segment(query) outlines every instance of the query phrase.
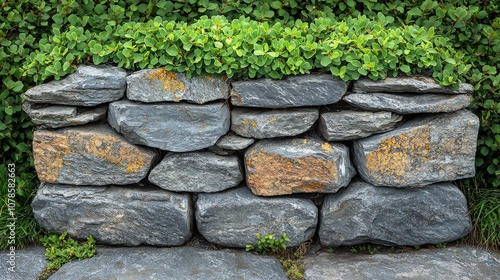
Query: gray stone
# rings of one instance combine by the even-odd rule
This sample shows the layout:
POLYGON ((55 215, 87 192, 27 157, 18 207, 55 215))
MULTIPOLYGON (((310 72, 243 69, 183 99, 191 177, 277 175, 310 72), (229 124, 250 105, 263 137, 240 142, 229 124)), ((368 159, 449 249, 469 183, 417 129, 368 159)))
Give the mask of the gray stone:
POLYGON ((402 119, 402 116, 389 112, 365 112, 361 111, 343 110, 345 111, 321 113, 318 129, 323 138, 329 141, 343 141, 357 139, 369 136, 373 134, 387 131, 393 129, 396 124, 402 119))
POLYGON ((279 239, 285 232, 291 241, 285 245, 290 246, 297 246, 314 236, 318 218, 318 211, 312 200, 301 198, 279 197, 260 197, 253 195, 246 186, 220 193, 206 194, 199 194, 198 199, 195 204, 196 209, 195 216, 198 230, 208 242, 230 247, 239 247, 244 248, 248 244, 257 244, 256 234, 263 236, 267 234, 275 234, 279 239))
POLYGON ((364 180, 377 186, 408 187, 423 186, 437 182, 448 181, 472 177, 475 173, 475 163, 476 143, 479 126, 479 118, 467 110, 462 110, 452 113, 447 113, 418 117, 391 131, 355 141, 353 151, 355 165, 359 173, 364 180))
POLYGON ((207 150, 218 155, 220 155, 225 156, 234 154, 237 151, 224 149, 216 146, 210 146, 212 147, 208 147, 207 150))
POLYGON ((454 94, 468 94, 473 93, 474 89, 471 84, 463 83, 459 84, 459 88, 455 89, 448 87, 442 87, 432 78, 424 76, 413 76, 415 77, 403 78, 387 78, 383 80, 374 81, 367 78, 363 78, 353 83, 353 92, 395 92, 418 93, 431 93, 454 94))
POLYGON ((431 94, 422 94, 418 95, 410 94, 367 93, 364 93, 362 94, 351 94, 344 97, 343 100, 349 104, 355 107, 367 110, 376 111, 384 110, 401 114, 431 113, 450 112, 457 111, 467 107, 470 103, 470 96, 466 94, 453 95, 431 94))
POLYGON ((108 186, 103 187, 85 186, 61 185, 42 183, 31 205, 37 222, 47 230, 57 233, 67 232, 72 238, 85 239, 91 234, 98 243, 132 246, 143 244, 162 246, 170 246, 181 245, 189 240, 193 226, 191 201, 188 194, 177 194, 159 189, 135 186, 122 187, 108 186))
POLYGON ((81 125, 88 123, 97 121, 105 118, 107 110, 107 105, 101 105, 96 107, 86 108, 81 108, 57 105, 55 106, 36 106, 39 104, 33 104, 26 101, 23 105, 23 109, 30 117, 33 122, 40 128, 56 128, 81 125))
POLYGON ((0 279, 17 280, 37 279, 37 277, 44 269, 47 264, 47 261, 45 257, 45 248, 41 246, 31 246, 21 249, 17 249, 12 251, 8 249, 5 251, 0 251, 2 258, 1 256, 0 268, 2 272, 0 279))
POLYGON ((280 80, 264 79, 232 82, 231 103, 236 106, 269 108, 286 108, 291 107, 314 106, 332 104, 338 102, 346 92, 347 88, 347 84, 343 81, 328 74, 321 74, 317 75, 309 75, 291 76, 285 79, 280 80))
POLYGON ((341 188, 347 186, 356 172, 350 161, 349 150, 345 145, 338 143, 329 143, 315 137, 307 137, 303 138, 293 138, 274 140, 261 140, 246 151, 245 158, 246 182, 254 194, 265 196, 281 195, 295 193, 309 193, 313 192, 328 193, 335 193, 341 188))
POLYGON ((219 78, 211 77, 199 77, 187 78, 184 73, 175 73, 169 72, 164 69, 148 69, 135 72, 127 77, 127 96, 129 100, 145 102, 154 102, 171 101, 178 102, 183 100, 200 104, 219 99, 227 99, 229 95, 229 84, 219 78))
POLYGON ((260 139, 289 136, 296 136, 310 129, 314 124, 318 118, 319 112, 317 108, 304 108, 282 109, 269 110, 242 108, 235 107, 232 111, 231 126, 231 130, 241 136, 260 139))
POLYGON ((178 152, 183 152, 199 150, 214 145, 219 138, 228 132, 230 124, 230 113, 228 107, 222 102, 213 103, 202 105, 198 105, 182 103, 164 104, 141 104, 128 101, 119 101, 109 104, 108 120, 111 126, 124 135, 130 142, 169 151, 178 152))
POLYGON ((472 247, 452 247, 443 249, 423 249, 415 252, 380 254, 373 255, 340 253, 321 253, 316 256, 309 256, 304 259, 305 267, 304 278, 308 280, 348 280, 371 279, 398 280, 403 279, 426 280, 430 279, 443 280, 451 280, 498 279, 500 274, 500 254, 472 247))
POLYGON ((126 84, 126 70, 107 65, 92 66, 80 65, 75 72, 62 80, 49 82, 32 88, 26 91, 25 95, 27 102, 57 104, 79 106, 95 106, 100 104, 114 101, 122 98, 125 92, 126 84))
POLYGON ((450 183, 438 183, 422 188, 400 189, 385 187, 378 187, 362 182, 354 182, 337 194, 325 197, 321 212, 321 219, 319 233, 321 243, 325 246, 339 246, 359 244, 367 242, 384 245, 406 245, 413 246, 427 244, 434 244, 453 241, 465 236, 470 232, 472 226, 467 207, 467 201, 458 188, 450 183))
POLYGON ((68 279, 81 280, 93 279, 98 280, 110 279, 131 280, 143 279, 186 280, 197 280, 201 279, 212 280, 223 280, 244 279, 259 280, 263 279, 274 280, 288 280, 279 261, 272 257, 255 255, 250 253, 229 250, 215 251, 188 247, 170 248, 138 247, 140 248, 97 248, 97 256, 82 261, 67 263, 52 276, 50 280, 64 280, 68 279))
POLYGON ((153 150, 133 145, 126 141, 124 137, 117 133, 107 125, 92 125, 64 128, 55 131, 43 130, 35 130, 33 142, 33 152, 35 167, 39 179, 44 182, 81 185, 105 185, 112 184, 123 185, 136 183, 145 178, 157 155, 153 150))
POLYGON ((234 150, 241 150, 245 149, 249 146, 254 143, 254 139, 245 138, 235 134, 236 133, 230 132, 229 133, 223 136, 217 141, 215 145, 219 148, 224 149, 236 151, 234 150))
POLYGON ((168 153, 165 157, 150 173, 149 178, 150 182, 166 190, 181 192, 218 192, 238 185, 243 179, 242 168, 238 156, 222 156, 214 154, 210 152, 192 152, 188 153, 168 153))

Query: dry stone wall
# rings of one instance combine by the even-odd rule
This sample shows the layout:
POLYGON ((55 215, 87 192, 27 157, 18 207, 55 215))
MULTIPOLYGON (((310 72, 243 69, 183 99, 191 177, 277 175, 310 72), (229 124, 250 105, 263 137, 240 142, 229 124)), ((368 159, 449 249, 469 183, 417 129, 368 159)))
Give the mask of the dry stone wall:
POLYGON ((42 183, 32 205, 36 219, 44 227, 54 232, 68 232, 70 236, 80 239, 92 234, 98 242, 108 244, 174 246, 184 244, 196 230, 210 242, 227 247, 242 247, 256 242, 256 234, 288 234, 292 247, 317 236, 324 246, 351 245, 366 242, 389 245, 417 245, 452 241, 464 236, 472 229, 464 195, 450 181, 474 176, 474 160, 479 122, 475 115, 466 110, 473 88, 465 83, 456 90, 441 87, 428 77, 390 78, 380 81, 364 79, 349 84, 324 73, 290 77, 282 80, 264 79, 232 82, 214 77, 191 78, 159 69, 142 70, 133 73, 111 66, 81 66, 75 73, 62 80, 41 85, 26 91, 24 108, 37 125, 33 145, 36 170, 42 183))

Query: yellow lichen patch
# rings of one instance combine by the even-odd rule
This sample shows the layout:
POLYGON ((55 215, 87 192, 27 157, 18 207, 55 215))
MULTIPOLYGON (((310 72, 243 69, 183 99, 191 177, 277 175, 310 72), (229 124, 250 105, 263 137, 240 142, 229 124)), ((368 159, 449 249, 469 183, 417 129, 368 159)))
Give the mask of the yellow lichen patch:
POLYGON ((252 127, 256 128, 257 127, 257 123, 254 121, 252 121, 251 124, 252 127))
POLYGON ((33 151, 35 167, 40 180, 52 183, 56 182, 59 176, 59 172, 63 165, 64 156, 69 152, 69 136, 47 131, 37 131, 34 136, 33 143, 33 151))
POLYGON ((324 142, 321 146, 322 150, 326 152, 331 152, 333 149, 330 143, 326 142, 324 142))
POLYGON ((246 166, 252 169, 247 171, 247 182, 249 186, 255 194, 266 196, 279 195, 304 192, 319 192, 324 191, 326 185, 333 185, 337 178, 337 167, 335 162, 310 156, 299 158, 287 158, 276 154, 272 154, 261 151, 257 153, 252 153, 246 158, 246 166))
POLYGON ((402 180, 407 172, 414 170, 420 163, 428 160, 430 148, 430 128, 417 128, 405 133, 401 133, 395 137, 382 140, 377 150, 369 153, 366 157, 366 167, 373 173, 376 178, 380 179, 389 178, 398 180, 402 180))
POLYGON ((168 91, 175 92, 187 90, 185 85, 182 81, 178 80, 176 74, 165 70, 166 69, 158 69, 158 70, 151 72, 147 75, 148 79, 148 82, 155 80, 162 82, 163 84, 162 86, 163 90, 168 91))
POLYGON ((272 117, 269 121, 269 123, 273 123, 277 121, 277 117, 272 117))

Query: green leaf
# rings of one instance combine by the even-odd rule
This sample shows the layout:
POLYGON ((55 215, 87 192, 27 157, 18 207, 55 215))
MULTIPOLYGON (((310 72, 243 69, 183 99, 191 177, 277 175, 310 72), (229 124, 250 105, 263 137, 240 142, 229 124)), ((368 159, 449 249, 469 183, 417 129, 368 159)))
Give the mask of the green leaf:
POLYGON ((11 115, 15 112, 14 111, 12 107, 9 107, 5 108, 5 112, 7 115, 11 115))
POLYGON ((492 126, 492 130, 493 132, 498 134, 499 132, 500 134, 500 124, 495 124, 492 126))
POLYGON ((400 70, 407 74, 410 74, 411 72, 411 70, 409 66, 407 65, 402 65, 400 68, 400 70))
POLYGON ((170 46, 169 46, 166 51, 170 56, 174 57, 178 55, 178 50, 176 46, 174 45, 170 46))
POLYGON ((332 61, 328 56, 325 56, 321 59, 320 64, 324 67, 325 67, 329 66, 332 61))

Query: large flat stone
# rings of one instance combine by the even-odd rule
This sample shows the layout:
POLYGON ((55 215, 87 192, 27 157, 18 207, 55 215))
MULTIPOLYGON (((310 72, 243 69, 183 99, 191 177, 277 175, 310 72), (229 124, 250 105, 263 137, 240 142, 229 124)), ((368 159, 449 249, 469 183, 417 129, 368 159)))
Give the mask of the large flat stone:
POLYGON ((500 254, 472 247, 451 247, 443 249, 425 249, 414 252, 369 255, 363 254, 333 253, 321 253, 316 256, 309 256, 304 259, 305 267, 304 278, 308 280, 345 280, 376 279, 395 280, 406 279, 423 280, 434 279, 445 280, 468 279, 497 279, 500 274, 500 254))
POLYGON ((33 152, 35 167, 39 179, 44 182, 81 185, 102 185, 113 184, 122 185, 136 183, 145 178, 157 155, 154 151, 133 145, 126 141, 124 137, 120 135, 106 125, 86 125, 77 127, 63 128, 55 131, 43 130, 34 131, 33 152))
POLYGON ((475 163, 476 143, 479 126, 479 118, 467 110, 463 110, 452 113, 447 113, 418 117, 391 131, 355 141, 353 150, 355 166, 363 179, 372 184, 380 186, 405 187, 424 186, 435 182, 450 181, 465 178, 473 177, 475 173, 475 163))
POLYGON ((107 65, 92 66, 80 65, 75 72, 62 80, 54 81, 36 86, 26 91, 25 97, 28 102, 41 103, 57 104, 79 106, 95 106, 100 104, 114 101, 119 99, 124 95, 126 87, 126 70, 107 65))
POLYGON ((179 192, 218 192, 236 186, 243 180, 242 167, 239 159, 237 155, 227 156, 223 156, 208 152, 191 152, 189 153, 168 153, 165 157, 150 173, 149 178, 150 182, 164 189, 179 192))
POLYGON ((421 94, 417 95, 413 94, 399 94, 377 93, 364 93, 362 94, 351 94, 344 97, 343 100, 349 104, 355 107, 367 110, 376 111, 384 110, 401 114, 432 113, 451 112, 466 108, 470 103, 470 96, 466 94, 449 95, 437 94, 421 94))
POLYGON ((356 172, 349 159, 349 150, 345 145, 338 143, 329 143, 314 137, 307 137, 303 138, 294 138, 271 140, 262 140, 246 151, 245 158, 246 182, 254 194, 266 196, 281 195, 295 193, 308 193, 312 192, 329 193, 337 192, 341 188, 347 186, 356 172))
POLYGON ((467 207, 467 201, 458 188, 450 183, 438 183, 422 188, 400 189, 385 187, 378 187, 362 182, 354 182, 337 194, 325 197, 321 212, 321 219, 319 233, 321 243, 326 246, 339 246, 359 244, 368 242, 376 244, 389 245, 406 245, 413 246, 427 244, 434 244, 453 241, 465 236, 470 232, 472 226, 467 207))
POLYGON ((376 133, 387 131, 393 129, 402 118, 400 115, 389 112, 367 112, 361 111, 343 110, 345 111, 333 112, 328 112, 322 113, 319 119, 319 123, 318 130, 323 138, 329 141, 341 141, 352 140, 366 137, 376 133))
POLYGON ((105 118, 107 110, 107 106, 103 105, 87 108, 80 108, 69 106, 63 106, 59 105, 53 106, 45 106, 39 107, 35 104, 25 102, 23 105, 23 109, 30 117, 33 122, 40 128, 57 128, 71 126, 81 125, 100 120, 105 118))
POLYGON ((243 248, 248 244, 257 244, 257 232, 263 236, 267 234, 275 234, 278 239, 285 232, 291 241, 287 246, 297 246, 314 236, 318 217, 318 210, 312 201, 308 199, 284 197, 259 197, 254 195, 246 186, 238 188, 220 193, 206 194, 199 194, 198 199, 195 204, 196 210, 195 214, 198 231, 202 234, 204 238, 213 243, 230 247, 239 247, 243 248))
POLYGON ((109 104, 108 120, 111 126, 124 135, 130 142, 169 151, 178 152, 185 152, 199 150, 214 145, 219 138, 228 132, 230 124, 230 113, 228 107, 222 102, 213 103, 202 105, 198 105, 182 103, 164 104, 141 104, 128 101, 118 101, 109 104))
POLYGON ((458 89, 454 89, 450 87, 441 87, 433 78, 422 76, 413 76, 415 77, 403 78, 387 78, 383 80, 374 81, 367 78, 363 78, 353 83, 353 92, 395 92, 418 93, 432 93, 455 94, 468 94, 473 93, 474 89, 471 84, 461 83, 458 89))
POLYGON ((48 262, 45 257, 45 248, 42 246, 30 246, 22 249, 0 251, 2 258, 1 256, 0 268, 2 272, 0 279, 17 280, 37 279, 37 277, 44 269, 48 262))
POLYGON ((264 79, 232 82, 231 103, 236 106, 270 108, 284 108, 293 107, 314 106, 332 104, 338 102, 346 92, 347 88, 347 84, 343 81, 330 75, 324 74, 318 75, 307 75, 291 76, 285 79, 280 80, 264 79))
POLYGON ((260 256, 249 253, 228 250, 214 251, 189 247, 166 248, 140 247, 138 248, 97 248, 97 256, 82 261, 67 263, 52 276, 49 280, 76 279, 118 279, 123 280, 154 279, 177 280, 181 279, 190 280, 206 279, 211 280, 223 280, 244 279, 259 280, 263 279, 272 280, 287 280, 281 265, 277 259, 266 256, 260 256))
POLYGON ((229 95, 229 84, 219 78, 211 77, 199 77, 187 78, 184 73, 175 73, 169 72, 164 69, 148 69, 135 72, 127 77, 127 96, 129 100, 145 102, 154 102, 171 101, 178 102, 183 100, 200 104, 219 99, 227 99, 229 95))
POLYGON ((87 186, 59 185, 42 183, 31 205, 37 222, 47 230, 57 233, 67 232, 72 238, 85 239, 91 234, 98 243, 132 246, 143 244, 161 246, 170 246, 181 245, 189 240, 193 226, 191 201, 188 194, 178 194, 155 188, 148 188, 136 186, 122 187, 109 186, 103 187, 87 186))
POLYGON ((241 136, 260 139, 289 136, 296 136, 310 129, 318 119, 319 113, 318 109, 314 108, 304 108, 282 109, 269 110, 242 108, 235 107, 232 111, 231 126, 231 130, 241 136))

